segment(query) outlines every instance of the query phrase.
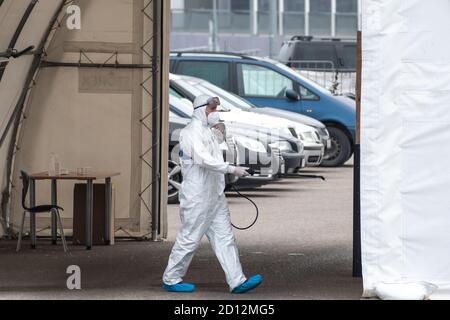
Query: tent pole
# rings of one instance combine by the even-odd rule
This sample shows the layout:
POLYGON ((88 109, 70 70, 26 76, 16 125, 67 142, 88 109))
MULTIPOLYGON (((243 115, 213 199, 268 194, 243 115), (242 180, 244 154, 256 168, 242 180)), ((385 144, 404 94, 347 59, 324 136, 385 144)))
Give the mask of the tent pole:
POLYGON ((34 56, 34 59, 26 79, 21 95, 2 135, 0 139, 0 148, 2 147, 11 127, 14 122, 15 118, 23 108, 24 103, 28 94, 30 84, 31 84, 35 74, 39 67, 41 58, 43 53, 43 49, 47 40, 58 17, 65 5, 65 0, 61 0, 61 3, 51 21, 42 39, 41 39, 39 47, 34 56))
POLYGON ((37 4, 38 0, 31 0, 31 1, 24 14, 11 40, 9 45, 9 49, 14 49, 18 40, 19 37, 35 6, 37 4))
POLYGON ((353 237, 353 277, 359 278, 362 277, 362 268, 361 235, 361 188, 360 184, 361 178, 361 150, 360 146, 361 140, 361 100, 362 78, 362 36, 361 31, 358 31, 357 38, 357 72, 356 95, 356 139, 354 157, 354 222, 353 230, 354 228, 353 237))
POLYGON ((152 85, 153 89, 152 102, 152 107, 154 111, 152 114, 152 145, 154 146, 152 152, 152 178, 154 182, 152 186, 152 201, 151 205, 152 209, 152 241, 160 241, 160 198, 161 166, 160 159, 161 145, 159 136, 161 132, 160 114, 161 112, 161 74, 159 66, 161 62, 162 38, 161 32, 162 28, 161 24, 162 20, 162 0, 156 0, 153 4, 153 62, 155 66, 153 70, 153 81, 152 85))
MULTIPOLYGON (((10 42, 8 47, 8 51, 12 51, 15 47, 19 37, 34 8, 38 1, 36 0, 32 0, 28 6, 23 16, 22 17, 20 22, 10 42)), ((7 206, 9 202, 9 190, 8 186, 2 194, 1 205, 2 213, 2 217, 1 222, 6 233, 9 234, 10 224, 9 217, 7 214, 7 206)), ((8 169, 7 173, 7 177, 11 176, 8 169)), ((7 164, 9 161, 9 151, 8 153, 8 157, 7 164)), ((0 143, 0 148, 2 145, 0 143)), ((7 181, 7 185, 9 184, 7 181)))
MULTIPOLYGON (((22 31, 32 12, 38 1, 39 0, 32 0, 28 6, 17 27, 8 47, 9 51, 14 49, 22 31)), ((2 147, 12 124, 13 122, 13 118, 15 117, 15 113, 13 111, 13 114, 8 122, 7 126, 2 134, 1 138, 0 139, 0 148, 2 147)))

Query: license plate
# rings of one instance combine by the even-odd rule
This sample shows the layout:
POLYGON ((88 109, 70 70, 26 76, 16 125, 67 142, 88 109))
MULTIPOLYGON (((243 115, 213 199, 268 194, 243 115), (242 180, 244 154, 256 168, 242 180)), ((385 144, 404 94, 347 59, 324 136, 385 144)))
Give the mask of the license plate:
POLYGON ((327 149, 330 149, 332 146, 331 140, 328 140, 327 143, 327 149))
POLYGON ((284 174, 286 173, 285 164, 282 164, 281 167, 281 173, 284 174))

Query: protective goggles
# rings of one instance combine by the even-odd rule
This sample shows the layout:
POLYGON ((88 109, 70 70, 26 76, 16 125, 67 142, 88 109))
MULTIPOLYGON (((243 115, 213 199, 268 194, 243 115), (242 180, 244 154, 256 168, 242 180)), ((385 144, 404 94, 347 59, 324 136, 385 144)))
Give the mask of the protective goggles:
POLYGON ((212 97, 208 99, 206 103, 195 108, 194 110, 207 106, 212 105, 216 106, 216 107, 221 105, 219 97, 212 97))

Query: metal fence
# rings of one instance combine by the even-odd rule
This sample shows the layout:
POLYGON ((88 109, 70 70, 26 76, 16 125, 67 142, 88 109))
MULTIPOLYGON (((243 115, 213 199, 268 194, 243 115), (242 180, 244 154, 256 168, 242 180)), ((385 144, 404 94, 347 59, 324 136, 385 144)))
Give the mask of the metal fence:
POLYGON ((303 76, 312 81, 329 90, 334 94, 338 94, 340 95, 349 93, 356 94, 356 70, 352 69, 338 69, 332 61, 322 60, 309 61, 301 60, 291 60, 289 61, 280 61, 284 64, 288 65, 303 76))

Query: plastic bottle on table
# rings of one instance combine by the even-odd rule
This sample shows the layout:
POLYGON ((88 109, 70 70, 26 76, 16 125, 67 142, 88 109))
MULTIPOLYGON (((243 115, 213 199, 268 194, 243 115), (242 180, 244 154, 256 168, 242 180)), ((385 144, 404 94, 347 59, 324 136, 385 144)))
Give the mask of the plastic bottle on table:
POLYGON ((49 167, 49 176, 56 176, 60 175, 60 164, 58 155, 56 153, 52 153, 50 154, 49 167))

